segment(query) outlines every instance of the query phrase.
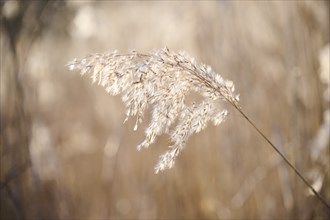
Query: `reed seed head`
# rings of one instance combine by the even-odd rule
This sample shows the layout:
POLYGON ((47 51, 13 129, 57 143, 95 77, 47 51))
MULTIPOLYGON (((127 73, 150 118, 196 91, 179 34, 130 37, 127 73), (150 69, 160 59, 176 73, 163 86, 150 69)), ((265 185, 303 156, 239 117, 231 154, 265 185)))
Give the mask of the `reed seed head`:
POLYGON ((220 100, 226 101, 237 107, 239 99, 239 95, 234 94, 234 82, 223 79, 220 74, 215 73, 212 68, 204 64, 198 65, 193 58, 191 58, 183 52, 176 53, 165 48, 149 54, 132 51, 128 53, 122 54, 116 51, 107 53, 89 55, 82 59, 75 59, 68 64, 69 70, 78 70, 82 75, 89 74, 93 81, 104 87, 106 91, 112 95, 122 94, 122 99, 126 106, 126 117, 125 122, 131 115, 137 119, 133 130, 138 130, 138 124, 142 122, 145 110, 149 107, 152 109, 151 121, 145 131, 146 136, 144 141, 137 146, 138 151, 148 147, 157 140, 155 139, 164 133, 169 135, 172 143, 169 150, 160 156, 160 160, 155 167, 155 172, 157 173, 174 166, 176 158, 185 146, 189 138, 192 134, 197 133, 204 129, 211 120, 216 126, 223 122, 228 114, 227 110, 223 110, 220 100), (198 93, 202 98, 197 102, 189 102, 187 96, 198 93))

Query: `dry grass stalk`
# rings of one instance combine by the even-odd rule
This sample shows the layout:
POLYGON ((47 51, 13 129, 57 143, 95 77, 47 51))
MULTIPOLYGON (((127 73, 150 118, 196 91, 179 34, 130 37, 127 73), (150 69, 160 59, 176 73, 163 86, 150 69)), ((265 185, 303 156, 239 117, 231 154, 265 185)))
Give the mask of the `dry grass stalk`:
POLYGON ((82 75, 87 74, 91 74, 93 81, 105 87, 107 92, 113 95, 122 94, 122 99, 127 108, 126 119, 130 116, 136 116, 136 123, 134 130, 138 129, 138 125, 142 120, 144 112, 150 105, 153 109, 151 122, 146 130, 146 139, 138 146, 138 150, 149 147, 155 141, 156 137, 164 133, 169 134, 173 143, 170 150, 161 155, 158 163, 155 167, 155 172, 157 173, 174 166, 176 158, 185 146, 189 138, 193 133, 197 133, 206 127, 207 123, 210 121, 217 125, 224 121, 228 113, 226 109, 219 111, 219 100, 227 101, 240 113, 269 144, 285 162, 299 177, 326 207, 330 210, 330 206, 325 200, 286 157, 264 134, 249 118, 238 105, 239 96, 234 93, 234 83, 224 79, 218 74, 213 71, 209 66, 196 64, 195 60, 189 57, 183 52, 175 53, 166 48, 164 48, 152 54, 146 54, 133 51, 127 54, 121 54, 114 52, 99 54, 93 54, 79 60, 76 59, 68 64, 69 70, 78 70, 82 75), (186 98, 192 91, 202 95, 203 99, 199 104, 187 104, 186 98), (171 127, 176 123, 175 129, 171 127))
POLYGON ((210 67, 203 64, 199 66, 193 59, 189 57, 183 52, 175 53, 166 48, 164 48, 153 54, 144 54, 133 51, 127 54, 120 54, 116 52, 90 55, 80 60, 76 59, 67 65, 72 70, 79 70, 81 74, 90 74, 93 81, 105 87, 106 91, 113 95, 122 94, 122 99, 127 108, 126 119, 130 116, 136 116, 136 123, 134 130, 138 129, 138 125, 142 120, 144 112, 150 105, 152 108, 152 119, 146 131, 146 137, 144 141, 137 146, 138 150, 149 147, 156 139, 156 137, 164 133, 169 135, 173 144, 170 150, 163 154, 155 168, 156 173, 163 170, 174 166, 175 159, 185 146, 189 138, 193 133, 197 133, 206 127, 207 123, 211 121, 216 125, 220 124, 226 117, 228 113, 227 110, 220 110, 218 100, 227 100, 236 106, 239 100, 239 96, 234 94, 234 86, 232 82, 224 79, 218 74, 213 71, 210 67), (199 103, 188 104, 186 97, 193 92, 203 95, 203 100, 199 103))

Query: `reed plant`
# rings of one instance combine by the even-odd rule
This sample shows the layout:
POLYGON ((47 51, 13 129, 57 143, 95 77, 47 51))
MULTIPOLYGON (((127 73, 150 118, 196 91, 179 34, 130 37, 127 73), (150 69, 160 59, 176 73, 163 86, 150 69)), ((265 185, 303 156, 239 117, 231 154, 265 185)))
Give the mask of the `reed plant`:
POLYGON ((80 59, 76 59, 68 63, 69 70, 78 70, 82 75, 89 74, 93 81, 101 85, 112 95, 122 95, 122 100, 126 106, 126 120, 130 117, 135 117, 136 122, 134 127, 135 131, 143 120, 146 109, 151 108, 152 113, 151 121, 145 131, 146 136, 144 141, 137 146, 138 151, 148 147, 155 142, 157 137, 163 134, 168 134, 172 143, 167 151, 161 155, 159 160, 155 167, 155 173, 171 168, 175 165, 175 160, 187 143, 190 136, 203 130, 210 121, 215 125, 221 124, 229 114, 223 104, 228 103, 238 111, 267 142, 326 207, 330 210, 330 206, 301 173, 287 158, 264 134, 243 111, 239 104, 239 94, 235 93, 234 83, 223 78, 210 67, 204 64, 199 64, 184 52, 175 53, 166 47, 151 53, 142 53, 135 51, 124 53, 113 52, 92 54, 80 59), (199 99, 191 100, 191 96, 197 95, 199 99))

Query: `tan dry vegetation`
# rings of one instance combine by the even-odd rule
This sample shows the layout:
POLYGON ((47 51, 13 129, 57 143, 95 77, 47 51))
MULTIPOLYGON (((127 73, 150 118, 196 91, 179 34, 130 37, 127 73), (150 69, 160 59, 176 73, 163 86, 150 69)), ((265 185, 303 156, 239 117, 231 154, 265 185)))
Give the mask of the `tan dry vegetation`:
MULTIPOLYGON (((208 64, 225 78, 233 80, 241 98, 240 104, 248 115, 273 142, 283 150, 288 157, 311 182, 322 183, 321 194, 330 201, 329 178, 329 136, 325 136, 324 144, 317 144, 321 127, 327 126, 325 110, 329 108, 329 102, 323 98, 326 85, 319 76, 322 66, 319 60, 320 51, 329 43, 329 1, 273 1, 269 2, 247 1, 173 2, 169 1, 153 2, 64 1, 54 2, 22 2, 6 1, 1 3, 1 213, 1 219, 12 218, 57 218, 94 219, 98 218, 185 219, 244 219, 248 218, 277 219, 325 219, 329 213, 315 197, 307 195, 305 186, 246 121, 229 106, 230 114, 226 122, 217 127, 210 124, 206 129, 190 138, 186 148, 177 159, 175 167, 155 176, 153 167, 170 142, 166 135, 159 138, 148 150, 136 151, 136 147, 144 138, 143 128, 134 133, 134 118, 123 124, 125 109, 119 98, 110 96, 100 87, 91 84, 89 80, 68 71, 64 64, 76 57, 82 57, 90 53, 118 50, 124 52, 132 49, 147 52, 166 46, 175 51, 184 50, 198 61, 208 64)), ((150 119, 150 114, 140 128, 146 127, 150 119)))

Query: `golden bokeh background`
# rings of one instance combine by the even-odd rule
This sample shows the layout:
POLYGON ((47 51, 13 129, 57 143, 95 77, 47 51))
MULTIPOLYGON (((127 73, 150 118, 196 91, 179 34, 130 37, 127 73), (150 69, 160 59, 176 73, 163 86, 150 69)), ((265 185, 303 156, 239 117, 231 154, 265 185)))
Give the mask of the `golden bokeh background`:
POLYGON ((134 118, 123 124, 125 117, 125 108, 119 97, 111 97, 100 87, 92 84, 90 79, 69 71, 65 65, 71 60, 92 53, 116 50, 124 52, 134 49, 145 52, 151 52, 165 46, 174 51, 184 50, 198 61, 209 65, 224 77, 233 81, 240 96, 242 109, 306 177, 326 200, 330 203, 329 158, 329 131, 330 127, 329 102, 329 1, 122 1, 8 1, 1 1, 1 85, 1 219, 327 219, 329 211, 309 192, 303 183, 235 109, 229 106, 230 115, 226 122, 217 127, 210 124, 205 130, 192 136, 186 148, 178 158, 174 169, 155 175, 153 168, 160 155, 170 143, 167 136, 163 136, 148 149, 138 152, 135 147, 144 139, 144 128, 148 123, 148 113, 139 131, 133 131, 134 118))

